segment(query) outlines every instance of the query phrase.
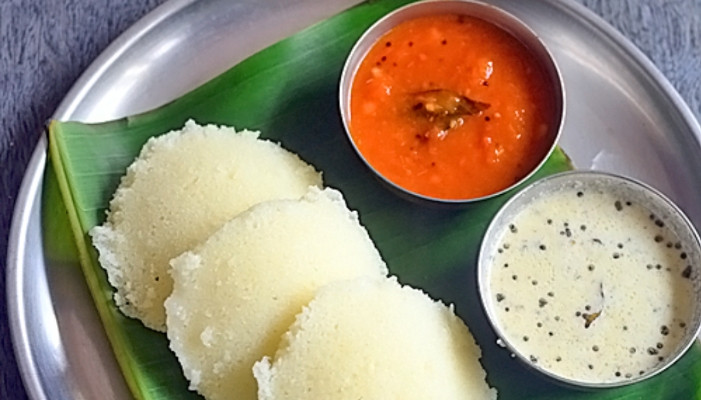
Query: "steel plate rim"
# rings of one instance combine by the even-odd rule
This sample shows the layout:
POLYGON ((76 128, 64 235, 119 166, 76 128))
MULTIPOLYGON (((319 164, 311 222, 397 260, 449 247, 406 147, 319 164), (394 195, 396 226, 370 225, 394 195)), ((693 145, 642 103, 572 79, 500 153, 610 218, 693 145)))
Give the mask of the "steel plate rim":
POLYGON ((695 137, 697 146, 701 148, 701 124, 694 114, 690 107, 664 74, 660 70, 650 59, 647 55, 640 50, 634 43, 601 17, 589 9, 573 0, 549 0, 550 3, 562 9, 568 9, 578 16, 586 19, 587 22, 608 36, 609 42, 614 43, 622 49, 643 69, 645 73, 651 77, 653 82, 658 85, 660 90, 673 104, 675 109, 679 111, 684 120, 685 124, 689 126, 695 137))
MULTIPOLYGON (((41 190, 47 159, 48 141, 45 130, 41 135, 25 171, 15 202, 9 234, 5 276, 7 284, 6 299, 12 346, 22 382, 30 399, 49 400, 44 382, 40 381, 36 359, 32 356, 31 343, 26 322, 26 310, 24 306, 24 267, 23 263, 25 250, 24 241, 32 212, 35 207, 42 207, 41 190)), ((198 0, 169 0, 148 13, 110 43, 80 76, 73 85, 55 111, 51 118, 59 120, 68 120, 84 97, 114 61, 137 41, 169 16, 183 9, 198 0)))
POLYGON ((169 17, 198 1, 196 0, 168 0, 148 13, 116 38, 113 42, 108 45, 79 77, 68 92, 55 111, 51 118, 59 120, 68 120, 85 96, 111 65, 135 43, 169 17))
MULTIPOLYGON (((7 287, 6 296, 12 345, 23 384, 31 399, 47 400, 47 389, 36 373, 37 369, 37 360, 32 359, 25 321, 25 310, 19 308, 23 305, 23 290, 24 266, 18 256, 24 253, 24 240, 28 227, 29 219, 35 207, 42 207, 41 190, 46 163, 48 144, 46 136, 42 134, 33 152, 24 174, 15 202, 8 238, 8 245, 5 274, 7 287)), ((168 0, 148 13, 115 39, 90 65, 78 78, 51 117, 58 120, 68 120, 85 96, 113 62, 143 36, 169 16, 196 2, 198 0, 168 0)), ((680 114, 684 123, 695 136, 697 147, 701 148, 701 125, 688 105, 666 77, 649 58, 626 37, 601 17, 574 0, 547 0, 555 7, 577 17, 593 27, 592 29, 606 35, 609 42, 614 44, 636 63, 680 114)))
POLYGON ((42 135, 31 157, 17 196, 11 224, 9 234, 6 268, 6 301, 8 312, 8 319, 13 350, 22 381, 31 399, 48 399, 45 389, 38 378, 36 361, 32 356, 28 335, 28 328, 26 324, 26 310, 24 306, 23 285, 24 271, 23 264, 19 262, 25 249, 23 245, 29 223, 29 219, 36 203, 41 202, 41 193, 40 186, 43 180, 46 157, 47 141, 46 136, 42 135))

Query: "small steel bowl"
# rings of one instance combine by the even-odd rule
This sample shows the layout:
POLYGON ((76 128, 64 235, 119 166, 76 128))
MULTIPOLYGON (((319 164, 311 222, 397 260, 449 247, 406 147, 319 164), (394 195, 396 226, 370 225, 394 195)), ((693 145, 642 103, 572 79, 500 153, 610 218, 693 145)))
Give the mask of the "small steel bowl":
MULTIPOLYGON (((636 383, 656 375, 674 364, 691 346, 701 331, 701 241, 693 225, 680 209, 664 195, 647 185, 631 179, 607 173, 588 171, 572 171, 547 177, 531 184, 516 194, 502 206, 491 222, 483 239, 479 253, 477 275, 481 301, 490 322, 498 337, 497 344, 509 351, 529 367, 556 383, 575 388, 589 390, 616 387, 636 383), (490 284, 498 268, 503 268, 503 264, 495 265, 499 251, 514 251, 501 248, 502 239, 518 230, 518 226, 511 225, 515 217, 539 200, 562 190, 582 191, 582 197, 588 192, 596 191, 612 193, 623 200, 615 207, 639 206, 646 210, 642 216, 651 220, 646 223, 670 229, 677 237, 683 252, 684 266, 681 276, 690 279, 692 295, 690 311, 683 334, 664 360, 641 375, 637 373, 616 381, 605 379, 599 381, 569 377, 546 368, 522 352, 523 338, 509 337, 502 322, 497 314, 497 296, 490 284)), ((571 241, 590 240, 577 224, 573 221, 571 241)), ((514 239, 509 248, 518 248, 524 245, 522 239, 514 239)), ((652 232, 646 234, 653 245, 660 240, 652 232)), ((509 264, 510 273, 516 274, 519 267, 509 264)), ((572 291, 564 287, 565 296, 573 296, 572 291)), ((549 307, 553 305, 558 297, 552 297, 549 307)), ((547 337, 548 344, 558 339, 547 337)), ((557 227, 556 216, 550 221, 557 227)), ((660 245, 671 246, 665 240, 660 245)), ((501 303, 500 307, 507 307, 506 303, 501 303)), ((569 312, 562 317, 570 318, 569 312)), ((571 199, 577 201, 578 194, 571 199)), ((660 327, 650 327, 658 331, 660 327)), ((578 343, 568 343, 574 347, 578 343)), ((501 299, 508 297, 507 292, 501 299)), ((584 261, 582 267, 588 263, 584 261)))
POLYGON ((559 69, 550 52, 535 32, 514 16, 495 6, 480 2, 467 0, 427 0, 402 7, 386 15, 366 30, 352 49, 347 59, 341 75, 339 97, 340 111, 347 135, 355 150, 363 161, 375 174, 401 195, 421 201, 435 202, 445 204, 458 204, 469 203, 497 196, 521 184, 533 175, 546 161, 556 146, 560 136, 565 116, 565 95, 563 83, 559 69), (469 16, 484 20, 506 31, 527 47, 538 59, 551 85, 554 102, 548 134, 552 139, 552 144, 535 167, 519 180, 508 187, 491 194, 475 198, 457 199, 448 199, 432 197, 417 193, 404 188, 389 180, 375 169, 358 149, 351 135, 350 128, 351 112, 350 108, 351 88, 357 71, 361 63, 374 44, 387 32, 400 23, 419 17, 440 14, 452 14, 469 16))

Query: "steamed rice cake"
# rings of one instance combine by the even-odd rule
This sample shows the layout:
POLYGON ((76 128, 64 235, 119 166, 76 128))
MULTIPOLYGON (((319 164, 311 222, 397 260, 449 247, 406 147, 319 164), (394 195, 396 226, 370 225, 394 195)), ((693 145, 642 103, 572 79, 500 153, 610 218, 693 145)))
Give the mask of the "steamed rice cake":
POLYGON ((265 202, 252 207, 229 222, 199 247, 178 257, 171 262, 174 287, 172 294, 166 301, 167 333, 171 348, 178 357, 191 389, 196 390, 210 400, 223 399, 256 399, 257 388, 252 372, 253 364, 264 356, 274 354, 282 335, 294 321, 296 316, 313 297, 317 289, 328 282, 364 276, 384 279, 387 269, 367 232, 360 224, 356 213, 348 210, 340 193, 332 189, 313 189, 300 200, 282 200, 265 202))
POLYGON ((301 400, 332 399, 336 400, 435 399, 496 399, 496 390, 489 387, 485 380, 486 375, 479 361, 481 352, 468 329, 452 310, 441 303, 435 302, 419 290, 398 284, 395 279, 375 280, 358 279, 351 281, 332 283, 319 290, 318 294, 297 318, 272 362, 267 357, 254 365, 254 374, 259 385, 259 399, 264 400, 301 400))
POLYGON ((305 194, 310 185, 321 186, 321 175, 294 154, 271 142, 259 139, 257 132, 246 131, 238 132, 229 127, 201 126, 189 120, 183 129, 150 139, 143 147, 139 156, 129 167, 111 201, 106 222, 90 231, 94 245, 99 252, 99 262, 106 271, 111 284, 116 290, 113 298, 124 314, 140 319, 147 327, 161 331, 165 330, 165 314, 163 303, 172 290, 172 281, 169 272, 169 260, 200 243, 227 221, 254 204, 271 199, 298 198, 305 194))

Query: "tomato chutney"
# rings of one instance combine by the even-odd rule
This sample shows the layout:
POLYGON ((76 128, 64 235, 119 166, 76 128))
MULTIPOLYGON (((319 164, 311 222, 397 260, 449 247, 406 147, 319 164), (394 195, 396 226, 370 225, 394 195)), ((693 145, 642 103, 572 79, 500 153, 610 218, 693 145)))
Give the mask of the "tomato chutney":
POLYGON ((539 58, 514 36, 498 26, 477 17, 454 14, 440 14, 417 17, 400 23, 376 40, 360 64, 350 87, 350 114, 348 128, 353 142, 368 164, 387 180, 408 191, 431 198, 453 200, 475 199, 503 191, 529 175, 548 154, 558 133, 561 115, 553 112, 561 98, 560 87, 555 87, 539 58))

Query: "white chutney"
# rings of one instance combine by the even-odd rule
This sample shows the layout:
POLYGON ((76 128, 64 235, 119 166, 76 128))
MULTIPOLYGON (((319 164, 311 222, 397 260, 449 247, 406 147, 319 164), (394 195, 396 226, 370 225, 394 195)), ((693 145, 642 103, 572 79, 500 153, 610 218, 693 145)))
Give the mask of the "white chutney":
POLYGON ((488 281, 494 316, 505 340, 533 363, 555 375, 582 382, 607 383, 630 380, 654 370, 677 350, 687 334, 693 315, 694 290, 690 277, 694 268, 679 237, 656 215, 634 201, 596 188, 566 187, 537 198, 514 217, 503 232, 495 252, 488 281))

